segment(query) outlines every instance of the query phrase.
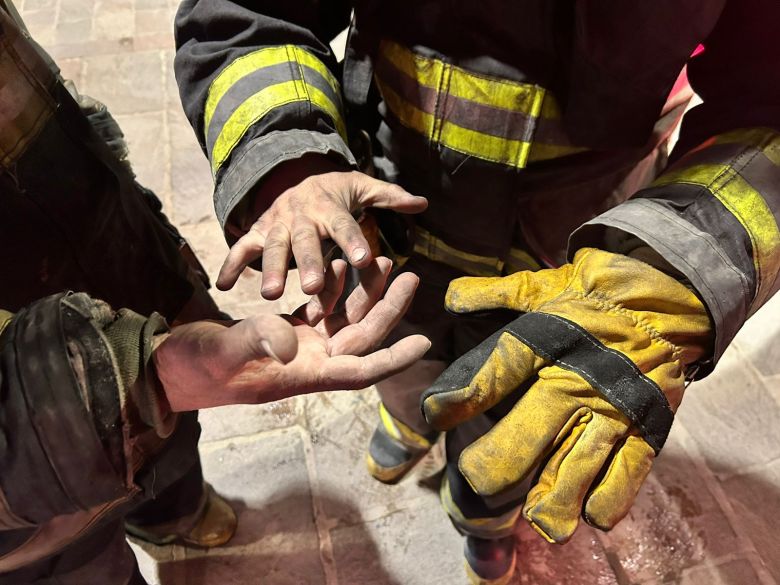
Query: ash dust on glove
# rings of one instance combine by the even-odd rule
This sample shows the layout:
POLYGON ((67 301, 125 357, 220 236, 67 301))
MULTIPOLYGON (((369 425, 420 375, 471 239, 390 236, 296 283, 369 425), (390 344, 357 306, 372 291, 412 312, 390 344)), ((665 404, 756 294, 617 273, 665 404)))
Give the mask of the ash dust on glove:
POLYGON ((428 422, 438 429, 448 429, 492 407, 522 386, 528 389, 514 407, 491 431, 464 450, 458 463, 461 471, 478 495, 492 496, 516 485, 540 465, 544 466, 524 505, 523 515, 549 542, 564 543, 574 534, 581 512, 587 522, 606 531, 615 525, 628 511, 667 436, 686 386, 686 368, 707 356, 714 336, 708 314, 698 297, 684 285, 650 265, 629 257, 588 248, 578 251, 572 263, 558 268, 494 278, 459 278, 451 283, 445 300, 448 310, 459 313, 508 308, 523 314, 451 365, 422 397, 423 412, 428 422))

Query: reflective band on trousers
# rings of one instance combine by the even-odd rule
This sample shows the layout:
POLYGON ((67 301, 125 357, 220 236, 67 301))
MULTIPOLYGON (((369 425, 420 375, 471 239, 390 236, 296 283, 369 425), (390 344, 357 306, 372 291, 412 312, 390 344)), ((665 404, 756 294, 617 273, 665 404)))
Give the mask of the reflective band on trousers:
POLYGON ((542 267, 526 251, 513 247, 505 261, 495 257, 478 255, 462 251, 449 245, 439 238, 418 227, 415 231, 414 251, 430 260, 450 266, 472 276, 496 276, 526 270, 538 270, 542 267))
POLYGON ((705 143, 654 182, 652 186, 662 186, 674 183, 679 183, 695 185, 707 190, 736 218, 745 230, 751 242, 753 261, 756 277, 756 290, 753 306, 758 309, 774 292, 780 268, 780 233, 774 211, 762 193, 761 184, 780 184, 780 134, 770 129, 752 129, 730 132, 705 143), (725 164, 708 164, 697 159, 708 156, 706 147, 715 144, 732 144, 738 147, 735 156, 725 164))
POLYGON ((209 89, 204 112, 204 124, 207 148, 212 164, 212 170, 215 174, 251 126, 260 120, 273 109, 295 102, 307 102, 313 107, 325 113, 333 122, 339 134, 346 140, 346 129, 343 119, 339 83, 324 64, 316 57, 300 47, 287 45, 260 49, 235 60, 214 79, 209 89))
POLYGON ((519 506, 495 517, 469 518, 465 515, 454 499, 450 488, 449 479, 445 471, 440 488, 440 502, 445 511, 457 527, 470 535, 482 538, 500 538, 510 535, 513 531, 522 510, 519 506))
POLYGON ((546 89, 537 85, 512 81, 471 72, 438 59, 423 57, 402 46, 390 41, 381 41, 375 73, 377 84, 388 108, 401 124, 425 136, 430 142, 473 157, 518 168, 524 168, 530 162, 561 157, 586 150, 570 144, 561 124, 559 107, 546 89))

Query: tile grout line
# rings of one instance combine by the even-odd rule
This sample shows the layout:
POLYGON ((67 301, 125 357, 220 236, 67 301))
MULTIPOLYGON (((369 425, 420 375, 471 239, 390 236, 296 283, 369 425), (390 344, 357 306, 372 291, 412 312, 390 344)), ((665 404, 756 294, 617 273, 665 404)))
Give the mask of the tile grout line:
POLYGON ((324 573, 326 585, 338 585, 338 578, 335 565, 332 541, 330 531, 328 518, 323 508, 320 496, 320 484, 316 466, 312 440, 308 430, 297 424, 295 425, 302 439, 306 466, 308 473, 312 504, 312 511, 316 528, 318 534, 320 558, 324 573))
POLYGON ((159 51, 162 89, 163 89, 163 108, 162 112, 163 138, 163 158, 164 162, 163 177, 163 208, 176 226, 176 219, 174 215, 172 176, 172 154, 171 135, 168 111, 168 106, 170 99, 167 80, 168 68, 165 51, 159 51))
POLYGON ((745 532, 738 520, 738 516, 714 473, 704 462, 704 458, 698 443, 683 425, 678 422, 681 443, 691 455, 693 463, 727 520, 738 539, 742 543, 742 547, 752 567, 758 576, 760 585, 778 585, 761 559, 761 557, 752 540, 745 532), (762 561, 757 563, 756 559, 762 561))

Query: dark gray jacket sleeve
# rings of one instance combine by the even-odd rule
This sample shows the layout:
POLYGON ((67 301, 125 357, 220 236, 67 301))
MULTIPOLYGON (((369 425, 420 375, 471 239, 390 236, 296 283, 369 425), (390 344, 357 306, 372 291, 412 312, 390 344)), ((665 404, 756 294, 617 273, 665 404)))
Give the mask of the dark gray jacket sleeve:
POLYGON ((254 186, 278 164, 314 153, 329 157, 346 168, 354 166, 355 161, 348 147, 338 68, 328 42, 349 23, 350 3, 339 0, 324 1, 312 0, 281 2, 266 0, 185 0, 180 6, 175 22, 177 47, 175 70, 184 109, 210 162, 215 182, 214 200, 217 216, 223 228, 230 214, 254 186))
POLYGON ((672 154, 671 163, 652 185, 636 194, 632 199, 599 216, 572 234, 570 253, 585 245, 605 246, 605 235, 616 230, 645 241, 692 284, 707 306, 717 331, 713 359, 717 360, 747 318, 765 303, 778 289, 780 269, 780 68, 780 46, 776 41, 776 26, 780 19, 780 4, 771 0, 729 0, 714 30, 703 42, 704 50, 690 59, 688 69, 692 87, 704 101, 685 115, 680 139, 672 154))

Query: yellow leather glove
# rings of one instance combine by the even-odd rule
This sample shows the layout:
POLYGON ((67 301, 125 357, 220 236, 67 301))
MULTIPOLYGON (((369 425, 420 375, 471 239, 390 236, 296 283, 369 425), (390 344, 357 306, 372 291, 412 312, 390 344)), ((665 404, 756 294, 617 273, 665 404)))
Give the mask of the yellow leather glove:
POLYGON ((438 429, 447 429, 488 409, 515 391, 524 393, 509 413, 488 433, 463 451, 458 467, 477 493, 489 497, 517 484, 540 465, 544 468, 527 496, 522 515, 550 542, 564 543, 574 534, 581 512, 588 523, 606 530, 614 526, 628 511, 665 440, 684 391, 686 367, 704 357, 712 342, 711 322, 704 307, 695 294, 678 281, 639 260, 594 249, 579 250, 571 263, 556 269, 518 273, 502 278, 461 278, 451 282, 446 299, 447 308, 457 314, 504 307, 525 313, 450 366, 421 399, 426 419, 438 429))

